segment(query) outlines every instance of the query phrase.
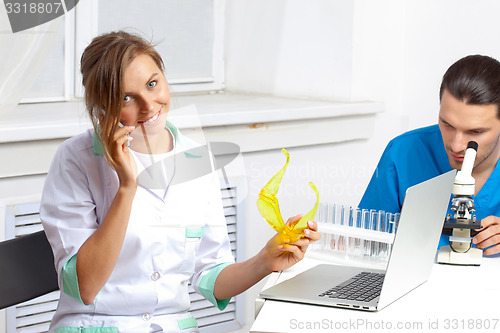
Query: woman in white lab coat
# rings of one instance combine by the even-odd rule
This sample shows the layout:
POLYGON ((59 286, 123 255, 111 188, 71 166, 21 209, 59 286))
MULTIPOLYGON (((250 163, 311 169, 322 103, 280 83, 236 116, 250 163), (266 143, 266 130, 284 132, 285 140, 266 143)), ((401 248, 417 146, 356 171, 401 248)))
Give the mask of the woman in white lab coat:
MULTIPOLYGON (((189 312, 188 282, 198 292, 222 310, 231 297, 246 290, 271 272, 288 268, 301 259, 310 242, 319 239, 316 223, 311 221, 304 237, 293 244, 287 244, 278 236, 273 237, 257 255, 241 263, 234 263, 227 234, 217 175, 213 173, 174 185, 176 159, 193 157, 186 152, 195 145, 185 138, 167 118, 170 102, 168 86, 164 76, 162 59, 150 44, 136 36, 121 31, 96 37, 82 54, 81 63, 86 105, 95 128, 62 143, 54 158, 46 180, 41 205, 41 218, 54 254, 61 292, 60 301, 51 325, 51 332, 197 332, 197 323, 189 312), (174 168, 164 167, 158 179, 153 175, 153 182, 141 184, 141 175, 151 175, 157 160, 174 161, 174 168)), ((288 221, 295 222, 298 216, 288 221)))

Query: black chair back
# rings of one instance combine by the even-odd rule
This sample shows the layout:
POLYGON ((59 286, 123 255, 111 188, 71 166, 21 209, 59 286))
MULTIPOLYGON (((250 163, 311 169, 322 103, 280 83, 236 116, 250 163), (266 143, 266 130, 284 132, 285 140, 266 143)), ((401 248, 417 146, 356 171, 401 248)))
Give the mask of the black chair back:
POLYGON ((1 309, 27 301, 59 289, 58 284, 57 274, 54 267, 54 259, 52 250, 43 231, 35 233, 0 242, 0 309, 1 309))

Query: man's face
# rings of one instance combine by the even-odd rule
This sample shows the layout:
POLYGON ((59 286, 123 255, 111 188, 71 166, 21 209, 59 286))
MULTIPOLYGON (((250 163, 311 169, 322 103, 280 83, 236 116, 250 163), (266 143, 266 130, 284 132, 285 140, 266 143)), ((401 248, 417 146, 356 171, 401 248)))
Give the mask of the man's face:
POLYGON ((500 140, 500 120, 497 115, 498 110, 496 104, 480 105, 475 105, 467 104, 457 99, 445 90, 441 99, 441 105, 439 115, 439 126, 444 144, 448 157, 450 165, 453 169, 461 170, 461 168, 466 148, 469 141, 474 141, 478 143, 478 149, 474 166, 474 172, 479 172, 494 168, 500 155, 499 138, 500 140))

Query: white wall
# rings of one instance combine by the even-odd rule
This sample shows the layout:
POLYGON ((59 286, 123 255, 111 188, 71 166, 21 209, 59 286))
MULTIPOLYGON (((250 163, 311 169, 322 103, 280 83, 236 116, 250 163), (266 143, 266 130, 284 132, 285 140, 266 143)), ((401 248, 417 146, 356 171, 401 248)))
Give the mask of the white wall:
MULTIPOLYGON (((384 147, 391 138, 407 130, 436 123, 439 106, 438 92, 442 75, 453 62, 469 54, 485 54, 500 59, 498 14, 500 10, 500 1, 496 0, 316 0, 228 0, 226 6, 226 90, 260 93, 292 97, 352 101, 369 100, 385 102, 386 112, 378 116, 375 135, 370 141, 353 144, 344 157, 353 164, 373 169, 384 147)), ((339 147, 332 147, 332 154, 345 152, 339 147)), ((361 176, 360 182, 368 181, 361 176)))
POLYGON ((355 12, 353 99, 371 99, 385 101, 388 111, 380 117, 377 146, 383 144, 392 136, 392 132, 401 132, 411 129, 436 123, 439 105, 438 92, 442 76, 448 67, 458 59, 470 54, 485 54, 500 60, 500 46, 498 42, 498 35, 500 31, 497 14, 500 10, 500 2, 493 0, 407 0, 403 1, 397 0, 356 0, 355 12), (385 135, 386 130, 391 135, 385 135))
MULTIPOLYGON (((226 86, 228 91, 241 91, 302 98, 351 101, 369 100, 385 102, 386 111, 377 118, 374 136, 370 140, 312 147, 293 150, 290 165, 299 164, 289 168, 283 182, 288 181, 289 190, 278 195, 283 215, 289 216, 308 208, 311 202, 306 185, 311 180, 322 186, 322 200, 344 204, 357 205, 385 146, 391 138, 408 130, 436 123, 439 106, 438 92, 442 75, 453 62, 469 54, 484 54, 500 59, 498 14, 500 10, 500 1, 496 0, 291 0, 228 0, 226 16, 226 86)), ((276 150, 257 154, 244 154, 249 184, 246 212, 247 256, 255 254, 272 234, 272 230, 263 225, 255 207, 256 193, 283 163, 281 153, 276 150)), ((258 296, 259 285, 247 292, 248 305, 252 307, 252 298, 258 296)))
POLYGON ((229 90, 270 94, 293 97, 349 99, 352 73, 352 52, 353 6, 354 2, 339 0, 290 1, 286 0, 230 0, 226 2, 227 11, 226 20, 226 85, 229 90))

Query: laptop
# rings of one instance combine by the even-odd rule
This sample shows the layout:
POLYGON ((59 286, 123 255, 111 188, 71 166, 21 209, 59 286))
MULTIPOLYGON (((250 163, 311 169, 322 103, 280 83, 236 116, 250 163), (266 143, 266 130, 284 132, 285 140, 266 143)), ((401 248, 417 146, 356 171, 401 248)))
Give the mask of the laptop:
POLYGON ((264 290, 260 294, 260 298, 370 311, 378 311, 395 301, 427 281, 436 257, 437 249, 447 210, 456 173, 456 169, 411 187, 407 190, 403 204, 400 218, 386 270, 380 270, 330 264, 320 264, 290 279, 264 290), (368 289, 363 289, 362 285, 368 283, 372 285, 368 289), (354 291, 354 295, 348 294, 354 291))

